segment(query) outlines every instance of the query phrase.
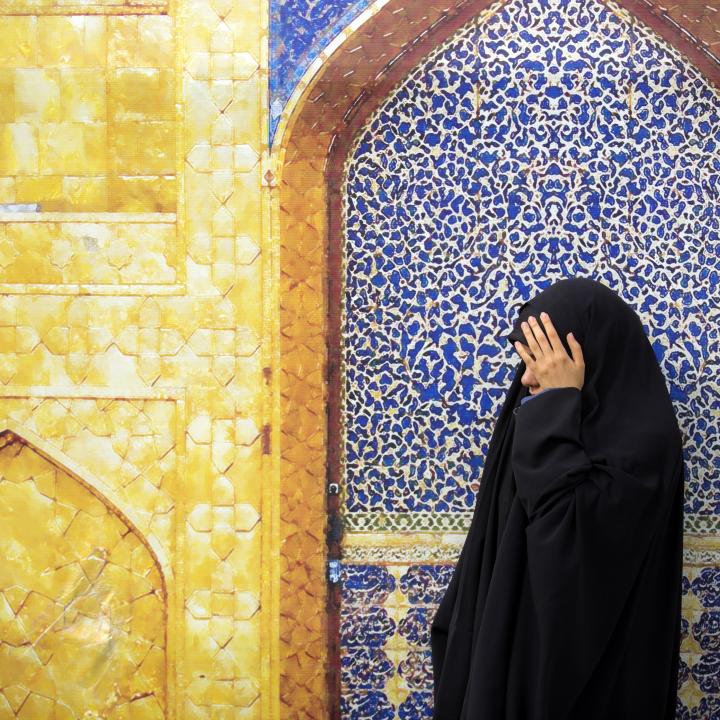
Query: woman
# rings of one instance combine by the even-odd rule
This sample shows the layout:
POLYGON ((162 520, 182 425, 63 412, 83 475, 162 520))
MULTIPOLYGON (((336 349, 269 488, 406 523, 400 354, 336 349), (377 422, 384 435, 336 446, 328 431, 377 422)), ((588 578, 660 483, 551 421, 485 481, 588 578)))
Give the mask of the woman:
POLYGON ((472 522, 452 578, 430 627, 434 683, 434 720, 669 720, 675 717, 680 631, 684 469, 682 439, 663 376, 638 316, 614 291, 588 277, 559 280, 522 305, 509 339, 521 358, 491 439, 472 522))

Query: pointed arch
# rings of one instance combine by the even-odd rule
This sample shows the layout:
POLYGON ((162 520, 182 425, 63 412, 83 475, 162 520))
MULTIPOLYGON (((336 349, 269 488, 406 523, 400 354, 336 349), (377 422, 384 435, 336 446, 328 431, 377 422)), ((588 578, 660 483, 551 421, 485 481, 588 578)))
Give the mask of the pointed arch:
MULTIPOLYGON (((278 254, 273 281, 277 291, 279 343, 277 373, 280 397, 278 410, 280 455, 279 504, 275 505, 273 527, 279 527, 282 574, 273 579, 279 585, 280 643, 279 672, 282 716, 300 713, 309 718, 339 717, 340 669, 327 663, 328 655, 337 655, 339 586, 327 582, 327 562, 339 557, 341 534, 338 493, 340 449, 339 380, 341 261, 341 182, 343 164, 354 136, 399 80, 428 53, 476 15, 497 13, 507 2, 452 0, 438 5, 421 0, 377 0, 336 37, 310 65, 283 112, 274 139, 266 181, 271 191, 272 236, 278 254)), ((712 50, 658 4, 649 0, 624 0, 616 6, 638 18, 688 58, 713 84, 720 86, 720 66, 712 50)), ((706 23, 711 22, 720 30, 720 13, 709 13, 706 23)))
POLYGON ((61 451, 29 429, 9 420, 5 420, 0 425, 0 445, 8 444, 8 435, 28 446, 35 452, 78 482, 99 500, 135 533, 152 557, 157 566, 163 581, 163 592, 167 595, 167 583, 173 576, 172 569, 165 551, 155 537, 145 535, 140 528, 142 524, 134 511, 113 488, 61 451))
POLYGON ((7 620, 0 654, 0 708, 15 710, 19 691, 32 711, 45 717, 57 714, 79 716, 85 711, 103 714, 116 710, 127 713, 131 704, 149 718, 167 718, 170 705, 168 675, 168 589, 169 567, 159 546, 141 532, 131 510, 111 488, 31 431, 7 420, 0 427, 0 550, 5 560, 0 571, 0 609, 7 620))

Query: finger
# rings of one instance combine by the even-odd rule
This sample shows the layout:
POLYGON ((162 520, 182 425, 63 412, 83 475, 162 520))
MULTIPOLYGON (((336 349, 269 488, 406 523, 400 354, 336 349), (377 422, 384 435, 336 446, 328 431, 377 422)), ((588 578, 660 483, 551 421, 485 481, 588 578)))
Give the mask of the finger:
POLYGON ((521 329, 525 337, 526 343, 525 342, 526 351, 531 354, 535 361, 541 353, 541 351, 534 334, 528 322, 525 321, 521 323, 521 329))
POLYGON ((562 343, 556 330, 548 313, 542 312, 540 316, 541 321, 551 347, 553 351, 561 350, 565 351, 564 345, 562 343))
POLYGON ((533 361, 524 345, 518 341, 515 341, 513 344, 516 350, 523 360, 527 366, 532 365, 533 361))
POLYGON ((549 354, 553 351, 542 328, 535 316, 529 316, 529 322, 539 345, 542 349, 543 353, 549 354))
POLYGON ((581 345, 575 338, 572 332, 567 334, 568 343, 570 346, 572 353, 572 357, 573 361, 577 364, 584 364, 584 357, 581 345))
POLYGON ((521 328, 524 334, 529 351, 533 353, 534 356, 537 360, 543 353, 539 345, 528 322, 524 321, 521 324, 521 328))

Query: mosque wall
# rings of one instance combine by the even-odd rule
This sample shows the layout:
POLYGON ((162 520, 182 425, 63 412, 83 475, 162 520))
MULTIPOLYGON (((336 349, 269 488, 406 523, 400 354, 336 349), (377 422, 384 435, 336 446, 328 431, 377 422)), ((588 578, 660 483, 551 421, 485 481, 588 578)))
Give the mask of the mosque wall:
MULTIPOLYGON (((614 22, 654 21, 651 49, 685 84, 655 78, 634 93, 634 107, 658 138, 652 119, 672 114, 695 153, 689 177, 673 176, 678 197, 690 193, 675 246, 610 241, 545 239, 539 229, 511 248, 527 259, 493 254, 501 216, 474 224, 462 208, 482 190, 464 185, 460 163, 483 158, 463 149, 452 167, 431 147, 417 150, 449 173, 425 199, 429 220, 448 217, 446 236, 436 224, 428 256, 393 257, 370 271, 380 249, 403 240, 388 234, 380 209, 420 183, 419 160, 367 144, 374 134, 412 131, 397 122, 432 119, 434 92, 471 61, 457 50, 466 25, 503 16, 487 3, 343 2, 292 0, 12 0, 0 3, 0 545, 0 718, 222 718, 429 717, 428 622, 459 550, 494 409, 510 366, 488 339, 540 279, 598 265, 637 305, 654 336, 690 443, 681 717, 704 720, 717 711, 718 489, 715 274, 716 215, 694 217, 716 188, 716 119, 709 108, 720 26, 714 3, 627 3, 614 22), (404 320, 402 305, 366 328, 358 323, 374 302, 380 315, 392 309, 387 292, 418 274, 441 290, 423 325, 404 320), (419 116, 403 103, 400 81, 417 82, 432 78, 419 116), (384 327, 386 366, 353 367, 384 327), (474 330, 462 339, 443 315, 464 296, 451 312, 474 320, 474 330), (362 460, 360 437, 371 426, 378 456, 362 460), (434 73, 422 60, 447 40, 434 73), (433 355, 426 342, 444 331, 443 352, 433 355), (432 448, 434 466, 420 467, 422 447, 432 448), (382 200, 367 217, 357 202, 382 200), (354 426, 364 414, 386 425, 354 426), (464 248, 478 264, 454 262, 464 248), (691 231, 701 219, 708 232, 696 238, 691 231), (371 127, 370 110, 382 107, 380 121, 371 127), (472 248, 452 243, 468 231, 472 248), (452 385, 459 393, 443 405, 441 398, 452 385), (378 169, 380 157, 400 163, 378 169), (644 272, 651 260, 663 271, 644 272), (674 289, 666 306, 659 294, 674 289)), ((451 86, 484 128, 499 127, 511 95, 490 94, 491 83, 513 72, 513 56, 494 49, 472 88, 451 86)), ((517 211, 533 198, 496 188, 486 199, 517 211)), ((658 203, 668 231, 678 227, 678 205, 658 203)), ((618 82, 606 106, 630 112, 618 82)), ((552 203, 534 208, 542 225, 554 207, 552 203)), ((633 181, 616 172, 618 198, 633 181)), ((649 214, 643 238, 659 226, 649 214)))

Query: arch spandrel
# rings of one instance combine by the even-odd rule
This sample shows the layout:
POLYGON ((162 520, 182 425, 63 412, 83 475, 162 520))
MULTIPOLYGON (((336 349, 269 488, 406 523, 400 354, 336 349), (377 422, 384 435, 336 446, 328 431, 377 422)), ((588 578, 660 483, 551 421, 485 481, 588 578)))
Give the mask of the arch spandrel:
POLYGON ((51 717, 86 718, 89 711, 99 717, 123 717, 140 709, 140 700, 145 718, 165 718, 167 709, 166 653, 167 595, 162 569, 148 544, 117 507, 45 455, 17 433, 6 429, 0 436, 0 567, 0 616, 2 623, 0 650, 0 708, 11 717, 51 717))

